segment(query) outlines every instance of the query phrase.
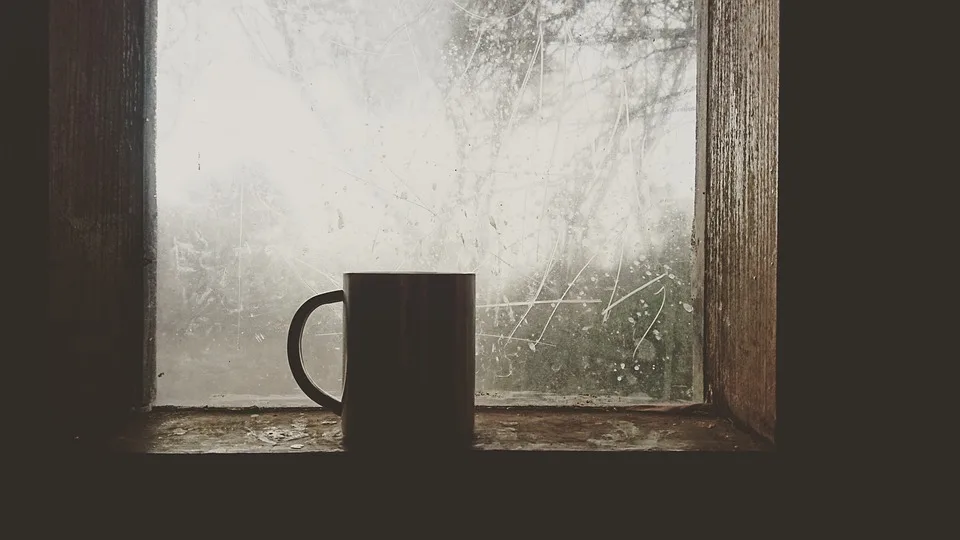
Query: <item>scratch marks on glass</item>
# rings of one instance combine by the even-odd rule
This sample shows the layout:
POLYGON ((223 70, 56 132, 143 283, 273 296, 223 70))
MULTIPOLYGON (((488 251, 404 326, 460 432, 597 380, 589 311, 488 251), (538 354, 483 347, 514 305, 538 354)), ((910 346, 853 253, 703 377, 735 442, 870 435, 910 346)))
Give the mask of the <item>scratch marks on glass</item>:
POLYGON ((378 158, 379 161, 407 190, 399 195, 392 193, 391 194, 400 200, 408 200, 404 194, 408 193, 412 194, 419 202, 410 201, 428 211, 435 218, 439 218, 437 212, 427 206, 423 198, 419 195, 415 189, 411 187, 407 181, 393 170, 382 158, 378 158))
POLYGON ((380 41, 381 45, 381 54, 387 50, 387 45, 402 31, 408 30, 410 26, 424 19, 426 15, 432 11, 437 0, 431 0, 427 5, 412 18, 395 28, 384 40, 380 41))
POLYGON ((342 287, 342 279, 335 278, 332 274, 306 262, 299 258, 294 258, 293 260, 320 274, 329 280, 333 286, 338 288, 342 287))
POLYGON ((485 30, 485 27, 477 27, 477 37, 476 42, 464 69, 460 76, 456 81, 455 88, 459 88, 461 83, 465 78, 469 70, 473 63, 476 53, 479 48, 483 34, 485 30))
POLYGON ((315 295, 320 294, 320 291, 307 281, 297 269, 295 265, 291 264, 290 260, 285 257, 281 255, 281 257, 285 264, 291 269, 294 274, 299 280, 311 293, 315 295))
POLYGON ((593 177, 590 182, 590 186, 595 185, 601 174, 609 162, 609 158, 614 154, 613 149, 613 143, 615 138, 618 133, 618 130, 624 109, 628 107, 624 96, 622 93, 620 104, 617 109, 617 115, 613 126, 610 132, 610 136, 606 145, 602 148, 603 154, 601 158, 596 163, 593 177))
POLYGON ((522 13, 532 4, 534 0, 529 0, 521 7, 515 13, 501 17, 496 17, 492 15, 488 16, 481 15, 467 9, 455 0, 448 0, 460 10, 471 17, 485 21, 505 22, 518 16, 522 13))
POLYGON ((509 337, 501 335, 482 333, 476 333, 476 336, 480 337, 484 337, 493 338, 500 340, 510 340, 542 345, 552 347, 556 347, 556 345, 552 343, 544 342, 539 342, 532 340, 523 338, 509 337))
POLYGON ((252 194, 262 206, 281 220, 285 220, 286 216, 265 201, 263 199, 257 191, 253 190, 252 194))
POLYGON ((382 187, 373 181, 344 169, 334 164, 326 163, 326 165, 331 167, 368 186, 385 193, 397 200, 407 203, 415 205, 431 213, 434 217, 438 217, 437 213, 432 209, 416 201, 412 200, 407 197, 402 196, 392 191, 382 187))
POLYGON ((623 259, 623 252, 626 239, 626 235, 622 235, 621 240, 620 253, 618 259, 618 264, 616 276, 607 308, 603 312, 604 321, 607 316, 606 314, 609 310, 613 301, 619 282, 623 259))
POLYGON ((551 305, 569 303, 570 304, 578 304, 599 303, 602 301, 598 299, 570 300, 562 300, 536 300, 532 302, 526 301, 508 302, 489 304, 479 304, 474 307, 479 308, 491 308, 515 306, 524 306, 532 304, 549 304, 551 305))
POLYGON ((242 266, 243 244, 244 183, 242 177, 239 182, 239 233, 237 253, 237 293, 238 297, 236 329, 236 346, 237 350, 241 350, 241 315, 243 310, 242 283, 242 266))
POLYGON ((380 53, 374 51, 366 50, 351 46, 343 43, 336 40, 328 40, 328 43, 332 44, 338 47, 354 52, 365 55, 374 56, 380 56, 380 53))
MULTIPOLYGON (((587 261, 569 284, 560 299, 561 303, 567 294, 580 277, 585 269, 592 263, 599 253, 598 251, 587 261)), ((539 344, 545 333, 559 306, 560 302, 557 302, 554 306, 542 330, 540 335, 537 339, 536 343, 539 344)))
MULTIPOLYGON (((528 66, 522 82, 517 92, 508 122, 506 124, 505 132, 509 133, 513 127, 520 104, 522 98, 531 74, 536 63, 538 53, 539 53, 543 44, 542 40, 543 36, 542 32, 538 34, 538 39, 534 49, 528 62, 528 66)), ((496 163, 491 163, 492 167, 496 166, 496 163)))
MULTIPOLYGON (((563 124, 562 116, 557 115, 556 128, 554 134, 550 152, 542 179, 543 188, 542 207, 547 209, 549 202, 549 183, 548 179, 551 174, 565 174, 564 172, 557 173, 553 173, 552 170, 563 124)), ((560 91, 560 101, 565 102, 568 95, 567 75, 568 71, 568 50, 570 38, 570 30, 564 34, 563 60, 562 87, 560 91)), ((543 222, 546 212, 541 212, 538 218, 537 226, 536 259, 539 264, 540 259, 540 246, 541 232, 543 229, 543 222)))
MULTIPOLYGON (((418 77, 418 81, 422 83, 422 79, 423 79, 418 60, 417 55, 416 47, 410 32, 410 24, 404 24, 404 30, 406 34, 413 62, 417 72, 418 77)), ((403 7, 401 0, 397 0, 396 4, 399 12, 406 18, 406 13, 403 7)))
POLYGON ((529 302, 527 309, 517 322, 508 336, 508 339, 513 337, 530 312, 534 305, 534 302, 537 300, 556 261, 557 248, 559 247, 560 237, 558 236, 552 253, 550 262, 547 268, 544 272, 541 282, 533 298, 529 302))
POLYGON ((545 46, 541 45, 544 43, 544 37, 542 15, 541 11, 538 15, 538 27, 539 33, 538 42, 541 46, 539 47, 540 55, 540 81, 538 91, 538 124, 542 122, 543 114, 543 98, 544 76, 544 71, 545 63, 544 56, 545 46))
POLYGON ((630 106, 629 95, 625 78, 622 78, 622 84, 623 98, 626 105, 626 117, 627 131, 626 135, 631 176, 633 180, 634 192, 636 197, 637 211, 638 213, 643 211, 643 206, 641 202, 640 186, 639 185, 640 179, 634 155, 632 142, 631 127, 630 106))
POLYGON ((660 307, 657 313, 644 333, 638 341, 635 347, 631 356, 631 359, 635 358, 641 344, 646 337, 650 330, 659 318, 664 306, 666 302, 666 291, 664 286, 661 287, 656 294, 663 293, 662 300, 660 307))
POLYGON ((667 271, 640 286, 622 297, 616 302, 604 309, 601 313, 604 316, 604 323, 608 317, 609 312, 615 307, 630 297, 663 278, 667 276, 667 271))
MULTIPOLYGON (((535 343, 535 341, 523 338, 510 338, 505 336, 485 333, 475 333, 476 336, 481 337, 500 339, 518 341, 522 342, 535 343)), ((341 332, 325 332, 321 333, 310 334, 316 337, 331 337, 335 336, 340 337, 344 334, 341 332)), ((556 344, 545 342, 538 343, 541 345, 552 347, 556 347, 556 344)))

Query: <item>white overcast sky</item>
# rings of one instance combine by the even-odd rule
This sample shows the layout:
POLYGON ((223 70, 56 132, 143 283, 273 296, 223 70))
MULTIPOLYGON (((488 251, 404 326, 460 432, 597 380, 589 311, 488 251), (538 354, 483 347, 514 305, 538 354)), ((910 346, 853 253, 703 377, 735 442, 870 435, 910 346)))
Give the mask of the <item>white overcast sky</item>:
MULTIPOLYGON (((503 256, 522 269, 536 267, 531 231, 542 225, 543 181, 562 178, 564 157, 593 140, 608 138, 610 125, 592 130, 573 124, 596 118, 599 110, 616 110, 619 104, 606 92, 570 97, 560 131, 548 104, 542 123, 535 118, 520 118, 506 139, 504 156, 495 166, 495 193, 489 214, 464 216, 450 208, 458 194, 454 169, 483 170, 491 167, 486 152, 477 152, 464 163, 457 161, 454 129, 432 74, 440 71, 439 56, 414 55, 411 43, 438 51, 449 29, 437 23, 448 19, 452 4, 437 1, 431 31, 400 32, 381 56, 343 43, 372 43, 428 4, 408 1, 401 16, 397 9, 382 9, 377 17, 297 29, 294 38, 309 46, 300 58, 289 59, 283 39, 260 0, 206 0, 187 9, 183 0, 160 1, 159 35, 161 44, 174 42, 159 54, 157 187, 160 211, 196 202, 195 187, 241 174, 245 167, 259 167, 287 200, 289 226, 307 231, 310 242, 323 246, 333 272, 371 270, 473 270, 460 258, 449 258, 444 268, 418 268, 408 248, 398 245, 403 237, 431 234, 439 220, 412 200, 443 216, 455 213, 459 230, 472 231, 491 217, 499 224, 500 246, 515 246, 503 256), (358 90, 363 76, 381 101, 370 107, 358 90), (344 221, 345 225, 330 232, 330 222, 344 221), (293 69, 299 70, 303 84, 290 75, 293 69), (381 247, 370 249, 377 238, 381 247)), ((670 129, 646 160, 650 185, 671 187, 670 194, 692 210, 694 167, 694 112, 675 113, 670 129)), ((612 228, 625 213, 635 211, 636 196, 628 167, 624 167, 594 220, 612 228)), ((606 61, 597 50, 583 50, 565 76, 587 78, 606 61)), ((615 266, 616 249, 606 249, 596 264, 615 266)), ((535 103, 539 96, 532 84, 523 97, 525 103, 535 103)), ((465 110, 462 117, 475 130, 485 129, 465 110)), ((609 235, 595 239, 595 248, 609 247, 609 235)), ((540 247, 553 245, 553 237, 545 231, 540 247)), ((632 146, 638 149, 640 132, 633 130, 632 146)), ((597 147, 593 160, 598 163, 606 149, 597 147)), ((554 73, 557 90, 564 74, 554 73)))

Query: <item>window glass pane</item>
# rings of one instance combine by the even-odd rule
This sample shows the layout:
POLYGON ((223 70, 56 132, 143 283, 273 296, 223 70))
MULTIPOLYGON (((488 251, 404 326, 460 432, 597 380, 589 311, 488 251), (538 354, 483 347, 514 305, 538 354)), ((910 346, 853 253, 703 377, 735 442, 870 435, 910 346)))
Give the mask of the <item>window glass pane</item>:
MULTIPOLYGON (((159 220, 158 321, 158 404, 307 404, 288 372, 285 355, 286 328, 296 308, 311 295, 340 287, 343 271, 468 271, 477 273, 477 401, 508 394, 537 400, 570 395, 612 396, 637 401, 691 400, 694 329, 691 238, 694 192, 696 50, 692 0, 399 0, 391 3, 360 0, 166 0, 159 2, 156 165, 159 220)), ((323 308, 312 316, 303 342, 313 379, 339 395, 341 368, 341 308, 323 308)))

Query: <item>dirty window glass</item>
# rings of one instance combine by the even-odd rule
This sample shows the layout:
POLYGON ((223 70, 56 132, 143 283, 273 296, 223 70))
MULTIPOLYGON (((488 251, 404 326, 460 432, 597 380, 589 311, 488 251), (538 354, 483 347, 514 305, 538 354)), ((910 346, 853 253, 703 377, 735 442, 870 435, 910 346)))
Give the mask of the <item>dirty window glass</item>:
MULTIPOLYGON (((158 2, 157 91, 158 323, 157 327, 158 403, 188 405, 308 404, 288 372, 285 354, 286 328, 296 308, 311 295, 339 288, 345 271, 455 271, 477 273, 477 402, 511 397, 551 403, 569 395, 620 403, 692 400, 694 326, 691 241, 694 193, 696 51, 692 0, 402 0, 381 3, 362 0, 166 0, 158 2)), ((341 385, 341 307, 315 311, 305 332, 304 348, 312 378, 337 396, 341 385)))

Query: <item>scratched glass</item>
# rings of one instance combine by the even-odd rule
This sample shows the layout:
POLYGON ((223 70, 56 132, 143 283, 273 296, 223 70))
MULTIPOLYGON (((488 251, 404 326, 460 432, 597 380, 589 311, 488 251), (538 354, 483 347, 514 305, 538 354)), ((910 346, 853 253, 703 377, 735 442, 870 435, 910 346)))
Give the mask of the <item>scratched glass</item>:
MULTIPOLYGON (((593 403, 693 400, 694 328, 691 239, 694 207, 696 50, 692 0, 570 1, 417 0, 386 2, 335 0, 166 0, 158 3, 156 158, 159 236, 157 356, 158 403, 189 405, 307 404, 288 372, 284 350, 287 325, 298 305, 315 293, 338 288, 344 271, 468 271, 477 273, 477 402, 505 399, 560 403, 567 396, 592 396, 593 403)), ((316 311, 305 333, 304 346, 313 378, 337 395, 341 380, 341 309, 316 311)))

